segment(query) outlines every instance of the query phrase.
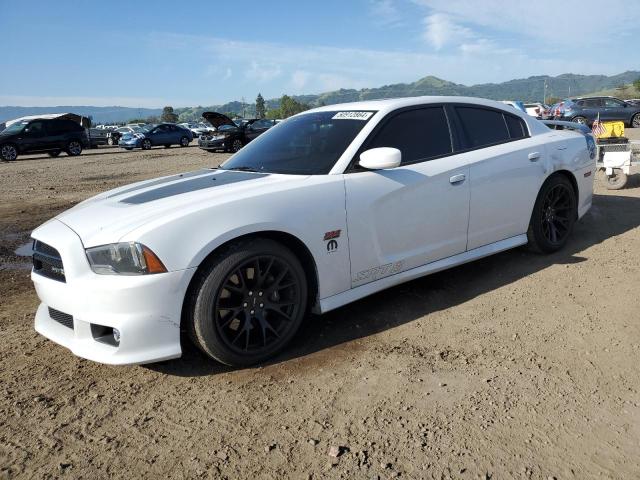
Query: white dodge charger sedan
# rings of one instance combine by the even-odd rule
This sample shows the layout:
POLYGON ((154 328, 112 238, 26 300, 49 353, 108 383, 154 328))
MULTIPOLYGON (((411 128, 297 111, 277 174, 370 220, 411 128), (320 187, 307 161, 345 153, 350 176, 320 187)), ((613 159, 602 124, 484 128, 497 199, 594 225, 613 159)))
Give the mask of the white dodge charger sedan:
POLYGON ((323 313, 399 283, 528 243, 543 254, 564 247, 575 223, 591 206, 596 147, 590 134, 551 130, 535 119, 498 102, 464 97, 416 97, 326 106, 291 117, 253 141, 219 167, 137 183, 100 194, 57 216, 33 231, 34 247, 32 279, 41 302, 35 318, 35 330, 81 357, 110 364, 136 364, 180 357, 183 330, 205 354, 223 363, 240 367, 261 362, 286 346, 310 312, 323 313))

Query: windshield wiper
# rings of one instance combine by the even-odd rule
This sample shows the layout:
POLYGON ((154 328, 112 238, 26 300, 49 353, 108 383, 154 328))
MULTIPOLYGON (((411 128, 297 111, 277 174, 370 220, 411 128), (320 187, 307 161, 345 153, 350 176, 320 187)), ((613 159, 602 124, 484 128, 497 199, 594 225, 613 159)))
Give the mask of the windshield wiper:
POLYGON ((258 170, 252 167, 246 166, 239 166, 237 167, 225 168, 225 170, 234 171, 257 172, 256 173, 260 172, 258 170))

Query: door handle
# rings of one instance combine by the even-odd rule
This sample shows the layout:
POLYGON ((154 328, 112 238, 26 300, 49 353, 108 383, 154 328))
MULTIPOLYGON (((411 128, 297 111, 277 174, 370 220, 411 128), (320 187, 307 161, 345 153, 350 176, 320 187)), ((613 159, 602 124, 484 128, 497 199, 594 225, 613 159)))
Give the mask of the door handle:
POLYGON ((567 146, 565 145, 561 145, 556 148, 559 150, 566 150, 567 148, 567 146))
POLYGON ((466 178, 465 174, 458 174, 451 177, 450 178, 450 183, 453 184, 458 184, 463 182, 466 178))
POLYGON ((528 159, 533 162, 534 162, 540 159, 541 155, 539 152, 533 152, 528 154, 528 159))

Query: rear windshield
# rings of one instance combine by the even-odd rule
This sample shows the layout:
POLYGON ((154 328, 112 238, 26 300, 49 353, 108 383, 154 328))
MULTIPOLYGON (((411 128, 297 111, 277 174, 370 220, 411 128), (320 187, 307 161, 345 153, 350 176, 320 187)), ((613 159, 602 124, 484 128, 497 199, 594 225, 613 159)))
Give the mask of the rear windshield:
POLYGON ((324 111, 298 115, 274 126, 246 146, 220 167, 222 168, 273 173, 315 175, 328 173, 346 149, 375 113, 371 111, 324 111))

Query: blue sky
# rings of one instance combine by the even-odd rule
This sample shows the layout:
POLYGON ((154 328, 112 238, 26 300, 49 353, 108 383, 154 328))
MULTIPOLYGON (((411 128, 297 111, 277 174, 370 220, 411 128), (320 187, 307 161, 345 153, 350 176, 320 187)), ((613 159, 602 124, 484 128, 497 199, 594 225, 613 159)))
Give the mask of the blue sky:
POLYGON ((464 84, 496 82, 542 74, 578 73, 587 74, 614 74, 640 67, 640 51, 635 34, 640 30, 640 2, 624 2, 624 8, 606 8, 606 2, 587 0, 471 0, 381 0, 265 1, 243 0, 230 2, 158 0, 146 2, 111 0, 107 2, 59 0, 31 0, 27 2, 0 0, 0 29, 3 39, 3 74, 0 78, 0 105, 46 106, 61 105, 184 106, 217 104, 244 97, 251 102, 260 91, 267 99, 286 94, 316 93, 339 88, 378 87, 387 84, 413 81, 429 75, 464 84))

